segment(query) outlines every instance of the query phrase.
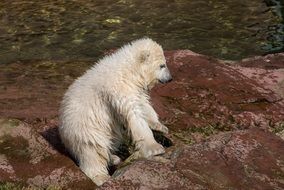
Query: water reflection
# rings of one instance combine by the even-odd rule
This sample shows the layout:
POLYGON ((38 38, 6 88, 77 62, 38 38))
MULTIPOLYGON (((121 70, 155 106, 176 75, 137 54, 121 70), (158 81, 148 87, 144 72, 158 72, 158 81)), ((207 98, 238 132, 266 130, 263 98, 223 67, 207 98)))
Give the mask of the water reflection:
POLYGON ((283 50, 283 8, 279 0, 267 0, 263 2, 256 0, 200 0, 196 1, 180 0, 90 0, 59 0, 37 1, 15 0, 11 1, 0 1, 0 64, 18 60, 37 59, 95 59, 107 49, 118 47, 124 43, 143 36, 149 36, 160 42, 167 49, 190 49, 197 52, 227 59, 237 59, 257 54, 262 54, 276 49, 283 50))
POLYGON ((284 50, 284 6, 283 8, 284 2, 281 0, 265 0, 264 2, 266 3, 268 7, 270 7, 274 15, 278 18, 279 22, 275 24, 269 26, 268 33, 268 38, 267 36, 268 43, 263 47, 268 53, 272 53, 283 52, 284 50))

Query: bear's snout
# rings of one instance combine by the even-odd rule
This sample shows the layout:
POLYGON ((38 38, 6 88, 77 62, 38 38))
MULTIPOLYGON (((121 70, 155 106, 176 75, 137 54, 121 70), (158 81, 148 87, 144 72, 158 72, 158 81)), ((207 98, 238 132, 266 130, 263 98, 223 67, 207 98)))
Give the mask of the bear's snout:
POLYGON ((169 78, 160 79, 159 82, 164 84, 172 81, 173 80, 172 76, 167 77, 169 78))

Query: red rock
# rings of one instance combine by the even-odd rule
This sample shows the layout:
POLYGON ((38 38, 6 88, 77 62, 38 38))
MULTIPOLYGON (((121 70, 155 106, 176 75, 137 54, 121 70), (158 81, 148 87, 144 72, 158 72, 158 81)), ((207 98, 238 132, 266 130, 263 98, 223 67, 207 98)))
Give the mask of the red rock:
MULTIPOLYGON (((256 129, 257 128, 276 133, 283 138, 284 124, 284 70, 284 54, 278 54, 252 58, 236 62, 223 61, 197 54, 188 50, 166 51, 166 56, 174 81, 165 85, 159 85, 151 91, 152 102, 161 119, 170 129, 169 137, 175 145, 167 149, 167 154, 162 157, 163 162, 155 160, 140 160, 116 172, 117 177, 103 186, 107 189, 139 188, 149 189, 153 188, 180 189, 235 189, 283 189, 283 142, 273 134, 256 129), (226 133, 222 131, 231 131, 226 133)), ((49 184, 57 185, 64 188, 77 189, 87 189, 95 186, 86 178, 66 153, 59 139, 57 130, 58 120, 58 108, 63 94, 71 82, 85 71, 93 63, 85 62, 59 62, 41 61, 37 62, 16 63, 0 66, 0 118, 16 118, 25 122, 15 131, 9 131, 8 138, 4 138, 3 125, 0 121, 0 181, 5 181, 38 187, 45 187, 49 184), (24 156, 20 155, 27 150, 35 150, 24 156), (14 147, 6 151, 5 147, 14 147)))
MULTIPOLYGON (((207 125, 217 125, 221 128, 230 126, 230 128, 245 128, 255 126, 276 128, 282 125, 284 120, 284 103, 283 98, 284 70, 280 69, 266 70, 258 68, 248 67, 240 67, 244 62, 230 64, 214 59, 184 51, 182 53, 173 51, 166 53, 170 69, 173 73, 173 83, 166 85, 160 85, 152 91, 153 102, 156 109, 164 120, 174 120, 170 124, 170 129, 175 130, 178 128, 187 129, 199 127, 203 127, 207 125)), ((284 63, 282 54, 272 56, 270 65, 273 65, 273 61, 277 61, 277 67, 284 63), (280 63, 279 59, 283 60, 280 63)), ((266 59, 261 57, 253 61, 257 62, 260 59, 266 59)))
POLYGON ((55 149, 38 133, 27 124, 15 119, 0 119, 0 182, 8 182, 23 186, 28 186, 40 188, 47 188, 62 187, 60 188, 72 187, 76 189, 80 188, 82 183, 85 189, 93 187, 93 183, 77 168, 74 162, 67 157, 65 151, 65 155, 55 149))
POLYGON ((284 171, 284 141, 272 134, 254 128, 252 129, 234 132, 229 132, 223 133, 213 136, 207 141, 190 146, 176 147, 174 151, 163 156, 168 158, 168 162, 164 163, 152 160, 141 160, 116 172, 114 178, 104 184, 100 189, 108 190, 115 189, 203 189, 284 189, 283 177, 284 171))

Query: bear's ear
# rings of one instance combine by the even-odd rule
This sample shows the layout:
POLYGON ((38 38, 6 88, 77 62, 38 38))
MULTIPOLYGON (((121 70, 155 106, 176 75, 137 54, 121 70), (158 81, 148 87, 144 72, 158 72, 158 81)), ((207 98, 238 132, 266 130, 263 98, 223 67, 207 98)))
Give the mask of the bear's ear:
POLYGON ((142 50, 138 56, 138 61, 141 63, 147 63, 149 59, 150 56, 150 52, 146 50, 143 51, 142 50))

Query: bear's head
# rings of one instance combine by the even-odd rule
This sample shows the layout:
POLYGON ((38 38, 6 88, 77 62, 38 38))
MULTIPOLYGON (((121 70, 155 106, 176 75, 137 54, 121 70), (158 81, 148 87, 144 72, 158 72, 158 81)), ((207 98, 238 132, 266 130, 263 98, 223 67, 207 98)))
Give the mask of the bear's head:
POLYGON ((144 85, 148 89, 150 89, 156 85, 154 84, 161 83, 166 83, 172 81, 172 77, 166 63, 166 61, 162 47, 158 44, 152 40, 148 38, 143 38, 145 39, 138 40, 132 43, 136 44, 135 45, 137 49, 137 66, 136 70, 139 71, 139 75, 140 75, 143 81, 144 85))

